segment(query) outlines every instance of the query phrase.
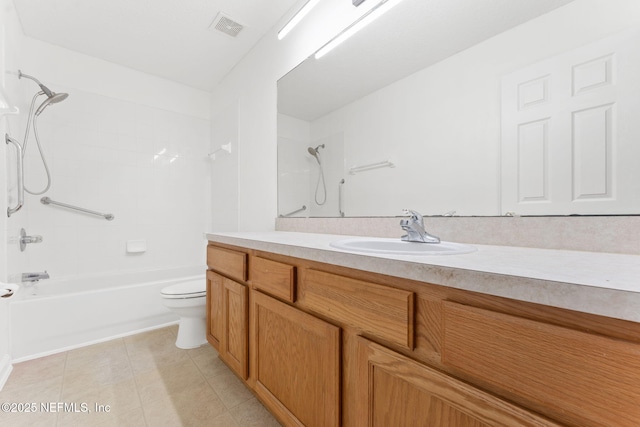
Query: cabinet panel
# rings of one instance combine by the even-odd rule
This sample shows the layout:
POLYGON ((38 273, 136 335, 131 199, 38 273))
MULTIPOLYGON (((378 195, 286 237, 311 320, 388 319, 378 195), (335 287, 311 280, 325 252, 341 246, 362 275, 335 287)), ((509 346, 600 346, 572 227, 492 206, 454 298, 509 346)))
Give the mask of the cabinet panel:
POLYGON ((227 363, 241 378, 246 379, 248 375, 248 332, 247 328, 248 324, 248 288, 244 285, 235 282, 223 277, 223 292, 222 296, 223 308, 223 333, 222 337, 220 355, 227 363))
POLYGON ((255 392, 266 404, 286 425, 323 426, 338 426, 340 414, 340 332, 338 328, 312 316, 258 292, 252 292, 252 329, 251 333, 252 353, 252 376, 255 383, 255 392))
POLYGON ((557 427, 558 425, 533 413, 504 401, 440 372, 419 363, 363 338, 359 338, 358 349, 358 368, 357 425, 364 427, 408 426, 417 427, 451 427, 520 426, 557 427))
POLYGON ((239 281, 246 281, 247 277, 247 254, 237 251, 218 247, 211 245, 207 245, 207 263, 208 267, 239 281))
POLYGON ((222 322, 222 299, 223 277, 211 271, 207 271, 206 275, 207 285, 207 296, 206 300, 207 306, 207 340, 216 350, 220 351, 220 341, 222 334, 223 327, 222 322))
POLYGON ((381 338, 409 349, 413 349, 414 343, 414 296, 413 292, 376 284, 315 270, 307 270, 302 281, 298 287, 298 302, 303 306, 314 312, 331 318, 381 338))
POLYGON ((450 302, 443 302, 443 317, 444 321, 443 360, 444 364, 506 390, 514 390, 532 406, 541 408, 552 417, 572 425, 589 426, 637 426, 640 419, 640 348, 638 344, 587 333, 549 324, 450 302))
POLYGON ((274 261, 259 257, 252 257, 250 265, 250 278, 252 286, 274 296, 290 302, 294 302, 295 282, 295 267, 290 265, 274 261))

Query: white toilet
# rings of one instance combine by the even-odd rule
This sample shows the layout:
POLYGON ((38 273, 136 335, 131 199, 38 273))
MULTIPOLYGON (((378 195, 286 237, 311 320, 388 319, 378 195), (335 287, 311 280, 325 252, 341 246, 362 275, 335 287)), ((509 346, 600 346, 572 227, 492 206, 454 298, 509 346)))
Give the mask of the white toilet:
POLYGON ((187 349, 196 348, 206 343, 206 279, 201 279, 178 283, 161 289, 161 295, 165 306, 180 316, 178 333, 176 344, 177 348, 187 349))

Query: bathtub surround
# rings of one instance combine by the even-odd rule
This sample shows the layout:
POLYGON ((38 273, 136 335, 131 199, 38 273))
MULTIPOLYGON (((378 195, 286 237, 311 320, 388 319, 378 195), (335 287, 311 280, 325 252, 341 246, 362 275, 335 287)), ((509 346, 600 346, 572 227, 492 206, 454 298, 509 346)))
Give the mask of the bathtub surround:
MULTIPOLYGON (((22 227, 43 237, 43 242, 21 253, 9 245, 9 277, 25 271, 47 270, 53 278, 64 278, 82 275, 191 266, 198 264, 203 243, 201 233, 209 225, 209 175, 211 164, 206 155, 210 150, 207 93, 25 37, 21 54, 21 69, 35 75, 53 91, 70 93, 65 102, 51 106, 39 116, 39 134, 51 171, 53 182, 46 196, 60 202, 114 215, 116 220, 111 221, 40 203, 39 196, 27 196, 24 209, 8 223, 9 237, 22 227), (129 240, 147 240, 147 252, 130 255, 125 246, 129 240), (51 57, 56 58, 56 67, 51 67, 51 57)), ((32 139, 25 160, 26 182, 32 187, 42 187, 43 171, 32 139)), ((12 127, 12 133, 23 139, 24 117, 21 124, 12 127)), ((21 111, 32 96, 32 83, 24 93, 21 111)))

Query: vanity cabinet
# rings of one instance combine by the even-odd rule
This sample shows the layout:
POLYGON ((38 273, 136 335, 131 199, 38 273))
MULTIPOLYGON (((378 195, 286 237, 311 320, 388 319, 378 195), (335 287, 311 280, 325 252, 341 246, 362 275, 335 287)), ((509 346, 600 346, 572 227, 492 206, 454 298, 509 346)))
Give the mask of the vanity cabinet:
MULTIPOLYGON (((219 356, 237 375, 246 380, 248 376, 248 286, 210 270, 206 274, 207 280, 207 340, 219 352, 219 356)), ((238 253, 239 257, 234 257, 231 251, 218 251, 211 251, 214 254, 222 253, 226 255, 231 253, 233 262, 229 263, 227 257, 217 258, 213 255, 208 257, 208 266, 224 272, 234 271, 233 275, 237 277, 244 277, 244 273, 238 275, 234 273, 242 271, 236 267, 239 260, 244 266, 246 254, 238 253)))
POLYGON ((447 427, 522 426, 559 426, 531 412, 509 403, 481 390, 382 346, 363 338, 357 338, 358 358, 357 394, 358 414, 355 425, 360 427, 379 426, 447 427))
POLYGON ((336 427, 340 425, 340 332, 339 328, 257 291, 252 293, 251 310, 251 373, 255 394, 287 425, 336 427))
POLYGON ((288 256, 216 243, 208 246, 208 339, 220 352, 221 358, 238 374, 268 408, 285 426, 426 426, 430 427, 507 426, 637 427, 640 423, 640 324, 348 268, 288 256))

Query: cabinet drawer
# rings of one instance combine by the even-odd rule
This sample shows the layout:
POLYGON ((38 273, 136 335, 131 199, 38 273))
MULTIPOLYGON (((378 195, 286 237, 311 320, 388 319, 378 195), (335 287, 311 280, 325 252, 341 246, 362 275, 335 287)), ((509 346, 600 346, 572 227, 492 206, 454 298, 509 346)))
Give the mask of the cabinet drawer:
POLYGON ((522 397, 531 405, 544 409, 552 417, 572 425, 591 426, 637 426, 640 416, 640 344, 600 336, 505 314, 445 301, 443 305, 444 330, 442 360, 444 364, 488 383, 513 392, 522 397))
POLYGON ((207 263, 208 267, 237 280, 242 281, 246 281, 247 277, 247 254, 238 251, 226 249, 210 245, 207 248, 207 263))
POLYGON ((274 296, 290 302, 294 302, 295 282, 295 267, 293 266, 259 257, 251 257, 249 277, 254 287, 274 296))
POLYGON ((398 289, 315 270, 307 270, 303 280, 298 286, 297 300, 301 305, 310 310, 356 328, 364 332, 378 337, 409 349, 413 349, 414 343, 414 296, 413 292, 398 289))

